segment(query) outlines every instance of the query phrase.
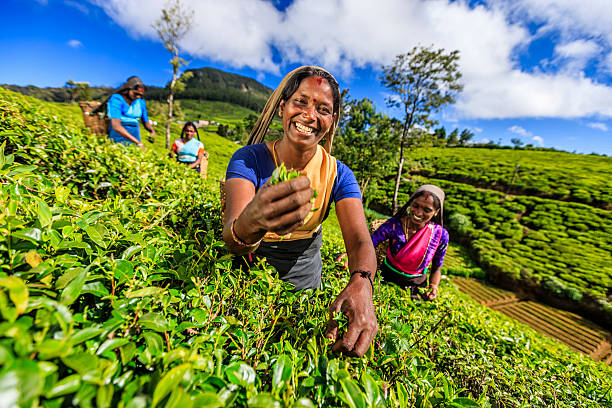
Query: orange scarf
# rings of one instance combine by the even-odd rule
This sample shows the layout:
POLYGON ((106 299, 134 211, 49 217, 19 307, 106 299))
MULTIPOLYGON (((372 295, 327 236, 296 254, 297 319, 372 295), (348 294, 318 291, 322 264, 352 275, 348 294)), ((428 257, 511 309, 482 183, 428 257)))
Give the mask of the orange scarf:
MULTIPOLYGON (((314 156, 300 173, 307 176, 310 180, 312 188, 317 191, 312 208, 314 210, 303 225, 296 230, 283 236, 270 232, 266 233, 263 238, 263 242, 288 241, 310 238, 319 230, 330 202, 331 194, 337 173, 337 160, 332 156, 321 146, 317 144, 317 150, 314 156)), ((274 148, 272 149, 275 166, 278 166, 274 148)))

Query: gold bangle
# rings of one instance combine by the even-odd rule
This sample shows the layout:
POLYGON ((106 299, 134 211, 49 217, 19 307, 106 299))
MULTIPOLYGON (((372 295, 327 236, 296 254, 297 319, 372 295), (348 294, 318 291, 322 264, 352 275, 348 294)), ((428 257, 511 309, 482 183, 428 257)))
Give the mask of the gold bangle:
POLYGON ((232 222, 231 227, 231 233, 233 241, 241 247, 246 247, 253 248, 257 246, 261 243, 262 239, 260 239, 254 243, 250 244, 245 242, 236 235, 234 226, 237 219, 237 218, 232 222))

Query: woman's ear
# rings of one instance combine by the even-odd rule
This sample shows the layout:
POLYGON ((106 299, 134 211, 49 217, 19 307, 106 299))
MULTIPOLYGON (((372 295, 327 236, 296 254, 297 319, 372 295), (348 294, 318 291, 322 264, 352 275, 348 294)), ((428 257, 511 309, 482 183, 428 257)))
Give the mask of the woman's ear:
POLYGON ((282 117, 283 115, 283 111, 285 102, 286 101, 282 100, 279 105, 279 108, 278 113, 279 117, 282 117))

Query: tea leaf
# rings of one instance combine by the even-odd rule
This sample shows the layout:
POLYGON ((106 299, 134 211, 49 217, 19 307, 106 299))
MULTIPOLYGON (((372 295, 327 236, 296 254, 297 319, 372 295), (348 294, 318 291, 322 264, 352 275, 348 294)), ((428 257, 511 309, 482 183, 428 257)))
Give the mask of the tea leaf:
POLYGON ((40 224, 43 228, 45 228, 51 225, 52 221, 52 216, 50 208, 47 205, 44 201, 40 200, 38 200, 38 217, 40 224))
POLYGON ((174 367, 164 375, 157 385, 153 393, 152 405, 150 406, 153 408, 175 388, 183 378, 190 369, 191 365, 187 363, 174 367))
POLYGON ((291 374, 293 370, 293 366, 290 358, 286 355, 282 355, 278 357, 276 362, 273 367, 272 376, 272 388, 274 392, 279 392, 280 390, 291 377, 291 374))
POLYGON ((8 289, 9 293, 9 297, 14 304, 18 314, 22 314, 27 310, 28 304, 29 292, 23 280, 15 276, 10 276, 8 277, 0 278, 0 286, 8 289))
POLYGON ((225 373, 228 379, 231 383, 243 386, 251 385, 255 382, 256 376, 255 372, 251 366, 243 362, 236 362, 229 365, 225 368, 225 373))

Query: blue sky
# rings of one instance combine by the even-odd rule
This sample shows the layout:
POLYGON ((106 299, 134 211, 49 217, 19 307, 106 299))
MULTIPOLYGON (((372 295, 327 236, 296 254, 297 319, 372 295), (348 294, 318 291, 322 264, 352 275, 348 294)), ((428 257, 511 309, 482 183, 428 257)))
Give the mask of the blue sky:
MULTIPOLYGON (((436 115, 447 130, 469 128, 475 133, 475 141, 494 141, 509 145, 512 138, 520 138, 524 143, 584 153, 612 154, 612 8, 609 0, 490 0, 468 1, 427 0, 222 0, 184 0, 194 14, 194 25, 183 43, 183 55, 190 61, 189 68, 209 66, 252 77, 273 89, 289 69, 302 64, 319 64, 331 71, 353 98, 369 98, 392 117, 400 114, 385 107, 386 90, 379 82, 380 66, 391 63, 396 55, 422 44, 460 51, 464 88, 456 103, 436 115)), ((100 85, 118 86, 130 75, 139 75, 147 84, 163 86, 170 76, 167 52, 159 42, 151 27, 167 0, 4 0, 0 6, 4 17, 0 32, 0 51, 4 61, 0 66, 0 83, 45 86, 61 86, 69 79, 100 85)))

